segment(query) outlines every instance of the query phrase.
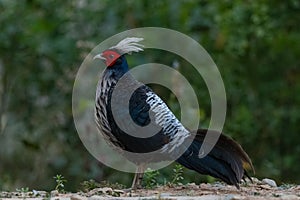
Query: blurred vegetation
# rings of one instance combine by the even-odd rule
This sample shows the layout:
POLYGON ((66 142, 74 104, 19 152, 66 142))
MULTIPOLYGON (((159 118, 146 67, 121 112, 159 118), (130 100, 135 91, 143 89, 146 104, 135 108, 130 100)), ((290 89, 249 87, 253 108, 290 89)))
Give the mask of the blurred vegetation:
MULTIPOLYGON (((278 1, 274 0, 252 1, 230 0, 220 1, 199 1, 193 0, 171 1, 130 0, 116 1, 92 1, 76 0, 72 1, 36 0, 0 0, 0 178, 0 190, 12 190, 23 187, 38 189, 55 189, 55 182, 52 177, 61 173, 68 181, 65 185, 65 190, 76 190, 82 181, 92 179, 99 181, 107 180, 129 185, 133 175, 115 171, 102 165, 87 152, 77 135, 73 122, 71 107, 71 99, 73 83, 77 71, 84 58, 94 46, 108 37, 125 30, 138 27, 149 26, 165 27, 179 31, 192 37, 200 43, 210 54, 219 68, 225 84, 228 102, 227 116, 224 132, 238 140, 253 159, 257 177, 271 177, 279 182, 300 183, 299 167, 300 163, 300 111, 300 33, 299 29, 300 15, 300 1, 294 0, 278 1)), ((203 126, 208 124, 210 112, 210 100, 204 84, 191 73, 186 73, 187 77, 199 91, 203 126)), ((197 175, 185 169, 183 176, 185 181, 195 182, 210 181, 210 177, 197 175)), ((171 65, 173 56, 156 56, 150 52, 145 62, 156 61, 171 65)), ((172 167, 160 170, 160 176, 172 177, 172 167)), ((138 59, 136 54, 130 61, 138 59)), ((171 105, 175 99, 170 98, 171 105)))

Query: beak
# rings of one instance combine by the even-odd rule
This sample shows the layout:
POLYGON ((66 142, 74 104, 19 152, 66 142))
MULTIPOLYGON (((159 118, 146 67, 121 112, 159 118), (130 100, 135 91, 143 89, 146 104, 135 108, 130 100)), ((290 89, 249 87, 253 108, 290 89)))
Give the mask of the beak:
POLYGON ((99 54, 93 57, 93 59, 97 59, 97 58, 102 60, 105 61, 106 61, 106 58, 102 56, 102 53, 99 54))

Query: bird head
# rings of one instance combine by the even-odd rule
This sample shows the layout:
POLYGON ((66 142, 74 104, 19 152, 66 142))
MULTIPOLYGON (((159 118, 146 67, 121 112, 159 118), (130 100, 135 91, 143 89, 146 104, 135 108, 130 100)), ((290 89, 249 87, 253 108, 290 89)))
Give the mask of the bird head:
POLYGON ((143 38, 129 37, 122 40, 116 45, 110 48, 95 56, 94 55, 94 59, 100 59, 104 62, 107 67, 111 67, 115 65, 118 60, 125 54, 131 54, 132 52, 136 52, 143 51, 143 45, 138 43, 139 42, 143 40, 143 38))
POLYGON ((108 68, 109 67, 113 66, 116 62, 121 56, 122 55, 118 52, 114 50, 106 50, 104 51, 100 54, 97 55, 93 58, 95 59, 97 58, 102 60, 105 64, 108 68))

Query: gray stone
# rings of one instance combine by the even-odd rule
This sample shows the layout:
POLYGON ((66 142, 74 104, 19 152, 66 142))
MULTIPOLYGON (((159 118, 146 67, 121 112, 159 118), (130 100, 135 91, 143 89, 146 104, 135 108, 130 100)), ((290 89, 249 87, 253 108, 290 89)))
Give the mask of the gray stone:
POLYGON ((300 199, 300 197, 299 197, 295 195, 289 194, 291 195, 284 195, 279 198, 282 200, 296 200, 300 199))
POLYGON ((271 186, 272 187, 277 187, 277 185, 275 181, 271 179, 266 178, 262 180, 262 182, 271 186))

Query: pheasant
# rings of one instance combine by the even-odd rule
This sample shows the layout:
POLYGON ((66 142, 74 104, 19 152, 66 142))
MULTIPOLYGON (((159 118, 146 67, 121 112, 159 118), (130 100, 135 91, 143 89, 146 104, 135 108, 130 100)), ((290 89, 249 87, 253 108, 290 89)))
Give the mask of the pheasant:
MULTIPOLYGON (((208 130, 202 129, 191 131, 185 128, 159 96, 148 86, 135 80, 130 74, 128 64, 125 56, 134 52, 138 52, 143 51, 143 46, 139 43, 143 38, 130 37, 124 39, 114 46, 95 56, 94 59, 101 59, 107 67, 102 73, 97 85, 95 103, 95 119, 97 127, 104 137, 107 142, 129 160, 137 165, 136 173, 132 185, 132 189, 141 188, 143 174, 147 163, 174 160, 185 167, 202 174, 206 174, 220 179, 229 184, 234 185, 238 188, 241 180, 247 177, 251 180, 246 170, 254 170, 251 160, 247 154, 238 143, 223 134, 210 130, 208 134, 216 134, 216 136, 220 136, 216 144, 210 152, 203 158, 199 158, 199 151, 208 130), (146 133, 142 131, 137 133, 142 137, 137 137, 131 134, 126 130, 120 127, 114 114, 113 109, 113 103, 117 103, 119 112, 128 111, 131 119, 135 125, 142 128, 154 123, 158 131, 149 137, 145 137, 146 133), (136 88, 129 99, 128 105, 124 104, 122 97, 117 98, 113 98, 114 90, 116 90, 118 82, 123 85, 121 93, 126 94, 126 88, 136 88), (156 152, 151 156, 143 156, 143 153, 156 152), (132 157, 129 153, 136 153, 141 156, 132 157), (125 76, 125 81, 121 81, 125 76)), ((130 121, 117 115, 125 126, 131 127, 130 121)))

